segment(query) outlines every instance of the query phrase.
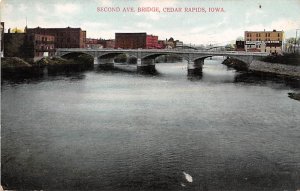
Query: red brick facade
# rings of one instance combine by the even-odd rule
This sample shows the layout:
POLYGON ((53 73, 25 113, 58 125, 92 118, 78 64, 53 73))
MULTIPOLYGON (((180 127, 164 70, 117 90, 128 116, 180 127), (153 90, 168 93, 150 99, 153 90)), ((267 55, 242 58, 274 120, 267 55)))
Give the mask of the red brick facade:
POLYGON ((145 49, 146 47, 146 33, 115 33, 115 48, 130 49, 136 49, 140 48, 145 49))
POLYGON ((39 27, 35 28, 30 28, 26 29, 26 32, 30 34, 34 34, 53 35, 55 38, 55 48, 85 48, 86 40, 86 31, 82 31, 81 28, 69 28, 71 27, 63 28, 42 28, 39 27))
POLYGON ((149 49, 155 49, 159 47, 158 42, 158 36, 148 35, 146 37, 146 48, 149 49))

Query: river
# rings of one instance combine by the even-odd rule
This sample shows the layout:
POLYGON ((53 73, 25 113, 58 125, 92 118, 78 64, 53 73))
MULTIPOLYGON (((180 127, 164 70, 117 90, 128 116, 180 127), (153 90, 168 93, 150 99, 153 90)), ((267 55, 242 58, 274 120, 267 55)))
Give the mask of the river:
POLYGON ((1 139, 1 165, 2 184, 5 188, 21 190, 103 190, 107 191, 136 190, 246 190, 300 190, 300 102, 289 98, 288 93, 300 88, 297 83, 292 85, 282 80, 256 78, 242 74, 223 65, 220 58, 205 61, 202 77, 187 77, 187 63, 161 63, 156 65, 157 75, 146 75, 120 71, 102 71, 96 70, 68 75, 49 76, 39 79, 29 79, 15 82, 9 81, 2 81, 1 114, 2 118, 1 139))

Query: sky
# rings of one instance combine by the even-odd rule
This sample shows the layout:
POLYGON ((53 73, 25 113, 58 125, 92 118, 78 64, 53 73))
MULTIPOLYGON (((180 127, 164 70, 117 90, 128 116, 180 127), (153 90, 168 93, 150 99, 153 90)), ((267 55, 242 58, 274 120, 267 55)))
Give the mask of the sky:
MULTIPOLYGON (((1 0, 1 21, 5 21, 5 32, 9 28, 24 28, 26 25, 26 17, 28 28, 41 27, 79 27, 87 31, 87 37, 111 39, 115 38, 115 32, 146 32, 149 34, 158 35, 161 40, 172 37, 176 40, 180 40, 187 44, 225 44, 234 42, 237 38, 244 36, 244 31, 284 30, 286 38, 295 37, 296 33, 296 29, 300 29, 300 0, 1 0), (204 8, 207 12, 163 12, 164 8, 183 8, 204 8), (138 7, 158 7, 161 12, 138 12, 138 7), (115 8, 120 8, 120 12, 98 12, 99 9, 108 7, 115 8), (215 7, 223 8, 224 12, 208 12, 209 8, 217 8, 215 7), (122 12, 125 7, 132 7, 136 12, 122 12)), ((297 30, 299 37, 300 35, 300 30, 297 30)))

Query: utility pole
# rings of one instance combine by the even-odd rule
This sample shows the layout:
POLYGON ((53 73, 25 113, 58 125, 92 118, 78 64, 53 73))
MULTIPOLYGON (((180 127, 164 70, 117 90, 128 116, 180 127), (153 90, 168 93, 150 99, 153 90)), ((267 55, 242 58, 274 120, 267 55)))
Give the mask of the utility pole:
MULTIPOLYGON (((296 33, 294 47, 294 53, 296 53, 296 49, 297 41, 297 31, 300 30, 300 29, 296 29, 296 33)), ((298 44, 299 46, 299 41, 298 44)))

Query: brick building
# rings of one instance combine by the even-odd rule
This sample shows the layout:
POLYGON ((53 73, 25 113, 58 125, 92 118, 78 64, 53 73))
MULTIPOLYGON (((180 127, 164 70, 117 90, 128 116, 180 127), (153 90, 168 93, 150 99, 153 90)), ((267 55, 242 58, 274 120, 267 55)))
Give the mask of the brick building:
POLYGON ((4 57, 17 57, 24 58, 30 60, 35 60, 39 58, 49 56, 53 56, 55 53, 55 44, 54 46, 55 37, 51 35, 32 34, 22 33, 5 33, 4 36, 4 45, 5 49, 4 53, 4 57))
POLYGON ((36 28, 27 28, 26 31, 29 34, 34 34, 51 35, 55 37, 55 48, 85 48, 86 42, 86 31, 84 31, 80 28, 73 28, 69 27, 65 28, 44 28, 38 27, 36 28))
POLYGON ((273 54, 281 54, 283 49, 284 33, 283 31, 278 31, 274 30, 272 31, 245 31, 244 37, 245 41, 245 50, 249 52, 265 52, 273 54))
POLYGON ((130 49, 136 49, 140 48, 145 49, 146 47, 146 40, 147 34, 145 33, 115 33, 115 48, 130 49))
POLYGON ((113 39, 104 40, 106 39, 100 39, 100 43, 104 46, 102 47, 105 48, 114 49, 115 47, 115 40, 113 39))
POLYGON ((164 40, 158 40, 158 47, 156 48, 161 49, 167 48, 166 47, 166 41, 164 40))
POLYGON ((104 45, 102 41, 101 40, 101 39, 86 38, 86 46, 84 47, 94 49, 100 49, 104 47, 104 45))
POLYGON ((115 40, 113 39, 108 39, 110 40, 105 40, 105 44, 104 47, 107 48, 115 48, 115 40))
POLYGON ((155 49, 159 47, 158 42, 158 36, 151 35, 147 35, 146 38, 146 49, 155 49))
POLYGON ((130 49, 140 49, 138 48, 147 49, 155 49, 161 47, 158 43, 158 36, 150 35, 145 34, 147 33, 115 33, 115 48, 130 49))

